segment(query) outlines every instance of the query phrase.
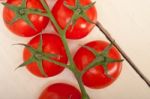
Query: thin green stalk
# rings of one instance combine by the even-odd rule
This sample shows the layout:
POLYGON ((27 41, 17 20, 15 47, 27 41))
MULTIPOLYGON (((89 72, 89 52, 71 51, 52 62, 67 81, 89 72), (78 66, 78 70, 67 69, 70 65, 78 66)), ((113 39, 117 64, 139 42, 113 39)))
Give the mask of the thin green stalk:
POLYGON ((77 71, 73 71, 75 72, 75 76, 79 85, 80 89, 82 93, 82 99, 90 99, 90 98, 87 93, 85 87, 84 88, 82 80, 82 76, 81 72, 77 71))
POLYGON ((46 10, 47 14, 47 16, 51 21, 54 25, 58 32, 58 33, 62 34, 63 33, 63 29, 59 26, 55 18, 49 8, 45 1, 46 0, 40 0, 43 6, 46 10))
POLYGON ((81 72, 77 69, 72 57, 69 49, 67 41, 65 36, 62 36, 62 40, 65 48, 66 50, 67 55, 69 59, 70 64, 71 64, 69 68, 75 76, 76 79, 79 85, 82 95, 82 99, 90 99, 86 91, 82 81, 82 76, 81 72))
POLYGON ((70 50, 68 46, 68 44, 65 34, 64 36, 65 33, 61 35, 61 38, 65 48, 67 56, 68 56, 69 61, 71 65, 69 66, 73 66, 69 68, 75 68, 75 64, 72 57, 70 50))
POLYGON ((103 57, 99 57, 97 58, 96 58, 89 64, 82 70, 81 75, 83 76, 84 73, 95 66, 98 62, 100 62, 104 61, 104 58, 103 57))
MULTIPOLYGON (((82 95, 82 99, 90 99, 86 91, 82 82, 81 72, 78 71, 72 57, 68 44, 66 37, 66 33, 67 29, 69 26, 70 22, 71 22, 72 18, 74 18, 73 16, 70 21, 67 25, 65 29, 63 30, 58 24, 55 18, 52 13, 49 9, 49 8, 45 2, 44 0, 40 0, 45 9, 46 9, 48 18, 49 18, 56 28, 58 32, 59 33, 65 48, 66 52, 67 55, 70 63, 69 68, 73 73, 75 76, 78 82, 82 95)), ((76 14, 72 15, 74 16, 76 14)))
POLYGON ((88 70, 93 67, 96 63, 95 59, 94 61, 93 61, 87 66, 86 67, 86 68, 82 70, 81 75, 82 75, 88 70))

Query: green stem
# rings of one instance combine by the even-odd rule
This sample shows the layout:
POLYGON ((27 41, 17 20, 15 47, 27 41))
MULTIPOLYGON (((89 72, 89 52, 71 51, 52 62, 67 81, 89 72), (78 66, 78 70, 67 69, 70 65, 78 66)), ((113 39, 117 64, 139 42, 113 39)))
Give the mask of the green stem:
POLYGON ((62 38, 63 43, 66 50, 67 55, 69 59, 70 64, 71 64, 69 68, 75 76, 76 79, 79 85, 82 95, 82 99, 90 99, 84 87, 82 80, 82 76, 80 71, 77 70, 79 69, 77 69, 72 57, 69 49, 67 41, 65 35, 63 35, 62 38))
POLYGON ((68 65, 65 64, 52 59, 47 58, 43 57, 43 59, 49 61, 47 62, 51 62, 62 67, 68 68, 68 65))
MULTIPOLYGON (((72 17, 69 22, 66 26, 67 27, 63 30, 58 24, 55 18, 52 13, 49 9, 49 8, 45 2, 44 0, 40 0, 45 9, 46 9, 47 13, 47 17, 49 18, 56 28, 56 29, 60 35, 61 38, 66 51, 67 56, 71 65, 70 64, 68 68, 72 71, 76 78, 80 88, 82 95, 82 99, 90 99, 86 91, 82 82, 82 79, 81 72, 78 71, 72 57, 68 44, 66 37, 66 33, 67 29, 68 28, 70 23, 72 19, 73 18, 75 17, 73 17, 72 17)), ((76 14, 72 15, 74 16, 76 14)))
POLYGON ((81 75, 82 77, 84 73, 90 69, 94 67, 95 67, 95 65, 99 62, 104 61, 104 58, 102 57, 98 57, 94 59, 91 63, 86 66, 87 67, 83 69, 81 73, 81 75))
POLYGON ((82 75, 87 71, 94 66, 96 62, 95 61, 95 60, 91 62, 87 67, 82 70, 81 75, 82 75))
POLYGON ((66 53, 68 57, 69 61, 71 65, 69 66, 72 66, 74 69, 75 65, 75 64, 72 57, 70 50, 68 46, 68 44, 65 33, 64 32, 61 36, 62 41, 66 51, 66 53))
POLYGON ((77 71, 75 71, 75 76, 78 82, 82 95, 82 99, 90 99, 90 98, 87 93, 85 87, 83 85, 81 72, 77 71))
POLYGON ((67 41, 65 35, 62 35, 61 37, 65 48, 66 50, 67 55, 69 59, 70 64, 71 64, 69 68, 75 76, 76 79, 79 85, 82 95, 82 99, 90 99, 85 89, 82 81, 82 77, 81 72, 77 69, 72 57, 69 49, 67 41))
POLYGON ((59 34, 62 34, 63 33, 63 29, 59 26, 55 18, 49 8, 45 1, 46 0, 40 0, 43 6, 46 10, 47 12, 47 16, 51 21, 54 25, 59 34))

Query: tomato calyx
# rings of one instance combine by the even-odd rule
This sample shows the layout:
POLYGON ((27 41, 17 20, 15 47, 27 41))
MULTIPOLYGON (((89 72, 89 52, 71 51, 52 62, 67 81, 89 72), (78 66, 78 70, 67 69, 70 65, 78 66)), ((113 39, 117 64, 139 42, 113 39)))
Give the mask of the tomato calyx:
POLYGON ((102 52, 98 52, 94 49, 88 46, 82 46, 85 48, 90 51, 95 55, 95 59, 82 71, 82 75, 83 74, 88 70, 96 66, 100 66, 99 65, 103 67, 104 69, 105 75, 108 75, 106 76, 113 79, 108 73, 108 64, 111 63, 117 62, 121 62, 124 60, 122 59, 118 59, 120 60, 111 58, 107 55, 109 54, 109 50, 111 49, 113 44, 112 43, 106 47, 102 52))
POLYGON ((86 14, 86 11, 92 7, 93 7, 96 2, 93 2, 85 6, 81 5, 79 0, 76 0, 75 2, 75 6, 68 5, 65 1, 64 4, 66 7, 74 12, 74 15, 72 17, 72 25, 74 25, 77 20, 77 19, 81 17, 82 18, 88 22, 94 24, 96 23, 92 22, 86 14))
POLYGON ((45 60, 49 62, 51 62, 55 64, 63 67, 67 67, 67 65, 60 62, 56 61, 53 59, 50 58, 62 57, 60 55, 48 53, 44 53, 42 47, 43 43, 42 36, 41 34, 39 44, 38 43, 38 48, 36 49, 28 45, 20 43, 16 45, 21 45, 26 47, 31 53, 31 57, 26 61, 24 62, 15 69, 17 69, 21 67, 23 67, 30 64, 34 62, 38 64, 37 65, 40 71, 43 76, 48 77, 48 76, 45 72, 43 66, 42 61, 45 60))
POLYGON ((3 5, 11 10, 15 13, 15 17, 9 22, 7 22, 5 23, 12 24, 19 20, 20 19, 24 20, 25 22, 35 30, 37 31, 37 30, 33 24, 30 20, 28 16, 30 13, 31 15, 33 11, 40 12, 44 12, 42 10, 31 8, 27 8, 27 4, 26 6, 27 0, 22 0, 22 2, 20 6, 10 5, 12 4, 6 3, 2 3, 3 5))

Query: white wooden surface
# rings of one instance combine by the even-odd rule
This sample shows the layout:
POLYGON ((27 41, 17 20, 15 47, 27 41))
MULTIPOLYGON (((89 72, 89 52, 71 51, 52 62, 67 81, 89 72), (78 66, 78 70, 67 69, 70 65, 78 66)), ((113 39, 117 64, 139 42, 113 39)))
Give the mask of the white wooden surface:
MULTIPOLYGON (((105 27, 110 31, 112 35, 120 45, 128 54, 137 65, 140 70, 150 79, 150 39, 150 0, 97 0, 96 6, 98 11, 98 20, 102 22, 105 27)), ((22 38, 14 35, 9 32, 3 23, 2 16, 2 5, 0 5, 0 11, 1 15, 0 20, 0 99, 37 99, 42 90, 48 85, 57 82, 73 83, 76 87, 77 85, 76 81, 70 71, 66 70, 57 76, 50 78, 46 79, 38 78, 29 73, 24 67, 16 71, 14 71, 17 65, 22 62, 22 53, 23 47, 11 45, 19 42, 26 43, 32 38, 22 38)), ((122 72, 118 80, 113 84, 111 86, 104 89, 94 90, 87 88, 87 90, 92 99, 150 99, 150 90, 147 86, 139 77, 134 71, 128 64, 128 63, 124 61, 123 66, 122 72)), ((92 40, 102 39, 106 40, 103 35, 99 32, 97 28, 94 28, 90 35, 83 39, 78 41, 73 41, 69 40, 70 47, 73 51, 73 54, 79 46, 79 44, 83 44, 92 40)), ((50 29, 46 29, 47 32, 52 30, 50 29)), ((49 0, 49 1, 53 2, 56 0, 49 0)))

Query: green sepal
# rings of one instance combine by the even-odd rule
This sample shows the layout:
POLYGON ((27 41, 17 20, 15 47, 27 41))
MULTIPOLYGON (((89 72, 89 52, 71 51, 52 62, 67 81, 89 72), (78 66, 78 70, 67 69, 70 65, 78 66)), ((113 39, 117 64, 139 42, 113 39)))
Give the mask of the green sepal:
POLYGON ((102 55, 107 56, 109 52, 113 45, 111 42, 101 53, 102 55))
POLYGON ((107 65, 109 64, 105 63, 103 64, 102 64, 105 74, 105 76, 106 74, 108 78, 112 78, 112 76, 110 74, 109 76, 108 69, 107 65))
POLYGON ((49 57, 44 57, 43 59, 49 62, 51 62, 57 65, 68 68, 68 65, 65 64, 52 59, 47 58, 49 57))
POLYGON ((25 21, 28 25, 36 31, 37 31, 37 30, 33 24, 30 20, 28 16, 30 14, 32 14, 27 12, 31 12, 27 10, 32 10, 27 8, 26 7, 26 1, 28 0, 22 0, 22 2, 21 6, 16 6, 6 3, 2 3, 3 5, 11 10, 15 13, 15 16, 10 22, 4 21, 8 24, 13 24, 17 21, 21 19, 25 21), (21 13, 22 11, 22 15, 21 13))
POLYGON ((43 66, 42 61, 45 60, 55 64, 58 65, 65 67, 69 67, 67 65, 60 62, 56 61, 52 59, 49 58, 53 58, 60 57, 62 56, 56 54, 44 53, 42 49, 43 42, 42 35, 40 35, 40 40, 38 46, 38 48, 36 49, 28 45, 20 43, 14 45, 21 45, 26 47, 24 48, 27 48, 31 53, 31 58, 26 61, 17 67, 16 69, 18 69, 18 68, 26 66, 34 62, 37 64, 38 68, 43 76, 47 77, 48 76, 45 72, 43 66))
POLYGON ((84 45, 81 47, 85 48, 90 51, 96 56, 98 55, 98 52, 94 49, 88 46, 84 46, 84 45))
POLYGON ((120 60, 116 59, 115 59, 107 57, 107 62, 110 63, 119 62, 123 62, 123 59, 118 59, 120 60))
POLYGON ((35 61, 33 58, 28 59, 30 60, 24 62, 18 66, 15 70, 19 68, 23 67, 32 63, 35 61))
POLYGON ((42 34, 40 34, 40 38, 37 50, 42 52, 42 48, 43 42, 42 34))
POLYGON ((9 3, 2 2, 2 6, 3 5, 8 8, 14 11, 17 11, 18 9, 16 6, 8 4, 9 3))
POLYGON ((16 16, 14 19, 9 22, 8 22, 4 20, 7 24, 11 25, 15 23, 17 20, 21 19, 21 18, 16 16))
MULTIPOLYGON (((67 23, 70 25, 71 23, 72 27, 73 28, 76 22, 79 18, 83 18, 85 20, 90 23, 95 24, 95 23, 90 20, 86 13, 86 9, 87 10, 93 6, 94 6, 95 2, 89 4, 85 6, 83 6, 81 5, 79 0, 76 0, 75 6, 68 5, 65 1, 64 4, 64 6, 73 11, 74 13, 71 19, 71 22, 67 23)), ((68 28, 68 25, 67 26, 68 28)))
POLYGON ((96 2, 97 1, 93 2, 88 5, 82 7, 82 9, 87 10, 94 6, 96 2))
POLYGON ((95 57, 94 64, 93 63, 92 67, 91 64, 89 65, 86 67, 89 69, 95 67, 93 66, 98 66, 99 65, 103 67, 104 71, 107 76, 107 77, 112 78, 108 73, 108 64, 111 63, 117 62, 121 62, 124 60, 122 59, 118 59, 120 60, 116 59, 110 58, 108 55, 111 48, 112 48, 113 44, 112 43, 109 45, 101 52, 100 53, 98 52, 94 49, 88 46, 83 46, 83 48, 85 48, 90 51, 94 54, 96 58, 95 57), (89 68, 88 66, 90 66, 89 68))
POLYGON ((16 69, 18 69, 18 68, 26 66, 34 62, 36 63, 40 71, 43 76, 47 77, 46 73, 44 71, 42 64, 42 58, 43 54, 42 56, 43 52, 40 52, 36 49, 35 49, 32 47, 28 45, 20 43, 21 44, 17 44, 15 45, 20 45, 24 46, 30 51, 32 55, 31 58, 26 61, 17 67, 16 69), (42 57, 40 58, 37 57, 38 54, 42 57))
POLYGON ((75 0, 75 3, 76 7, 80 7, 81 5, 80 4, 80 0, 75 0))
POLYGON ((85 20, 90 23, 95 24, 94 22, 90 20, 88 16, 87 17, 86 13, 81 13, 80 17, 84 19, 85 20))
POLYGON ((20 45, 26 47, 33 55, 34 53, 36 49, 35 49, 32 47, 26 44, 20 43, 15 44, 13 45, 20 45))
POLYGON ((22 0, 21 8, 22 6, 22 8, 26 8, 26 6, 27 0, 22 0))
POLYGON ((68 5, 65 0, 64 2, 64 6, 70 9, 70 10, 74 10, 77 9, 73 6, 68 5))
POLYGON ((43 76, 48 77, 48 76, 44 70, 42 62, 42 60, 38 60, 37 63, 38 67, 40 71, 43 76))
POLYGON ((33 24, 30 20, 27 15, 23 16, 20 18, 22 19, 32 28, 36 31, 37 31, 37 30, 33 24))

